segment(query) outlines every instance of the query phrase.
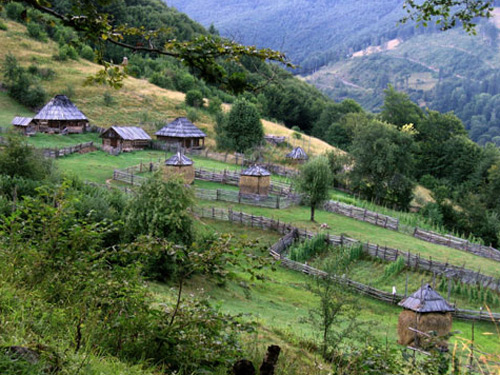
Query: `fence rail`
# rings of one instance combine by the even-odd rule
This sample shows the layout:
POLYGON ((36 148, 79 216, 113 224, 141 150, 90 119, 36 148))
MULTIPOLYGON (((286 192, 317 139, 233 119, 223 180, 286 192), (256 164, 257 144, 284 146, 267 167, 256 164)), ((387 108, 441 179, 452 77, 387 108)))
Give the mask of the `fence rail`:
POLYGON ((209 200, 230 202, 234 203, 251 205, 261 207, 280 209, 284 209, 289 207, 292 205, 300 203, 300 196, 283 196, 275 195, 263 196, 251 194, 242 194, 236 191, 233 191, 221 189, 205 189, 195 188, 195 196, 199 199, 209 200))
MULTIPOLYGON (((433 260, 431 257, 427 258, 421 257, 420 255, 370 243, 366 243, 344 236, 328 235, 327 239, 329 243, 335 246, 353 246, 360 245, 364 253, 372 257, 382 259, 388 262, 394 262, 401 258, 403 258, 407 267, 445 277, 458 280, 463 283, 470 284, 479 284, 496 292, 500 292, 500 279, 490 276, 482 274, 480 270, 475 271, 465 268, 465 264, 461 267, 433 260)), ((276 228, 277 222, 272 219, 231 211, 224 216, 221 210, 214 210, 214 218, 224 217, 228 217, 227 220, 234 221, 262 228, 276 228)), ((296 228, 290 225, 284 225, 289 230, 296 230, 298 234, 299 238, 313 238, 318 233, 296 228)))
MULTIPOLYGON (((394 304, 404 298, 404 295, 388 293, 344 277, 340 277, 332 275, 305 264, 293 261, 285 257, 284 254, 287 250, 296 240, 305 235, 309 236, 312 232, 301 231, 289 224, 265 217, 252 215, 241 212, 235 212, 230 210, 217 209, 213 208, 194 208, 193 212, 201 217, 236 222, 245 225, 276 231, 284 236, 269 248, 269 252, 272 257, 280 262, 281 266, 306 274, 321 277, 332 277, 337 281, 363 295, 388 303, 394 304)), ((459 319, 466 320, 475 320, 500 322, 500 313, 455 309, 454 316, 459 319)))
POLYGON ((46 157, 53 158, 57 158, 61 157, 75 153, 88 150, 93 148, 94 146, 93 141, 89 142, 78 144, 74 146, 64 147, 66 148, 54 149, 46 148, 42 151, 44 156, 46 157))
POLYGON ((324 204, 324 209, 329 212, 340 214, 344 216, 350 217, 360 221, 362 221, 385 228, 397 231, 399 230, 399 220, 395 218, 365 209, 335 201, 329 201, 324 204))

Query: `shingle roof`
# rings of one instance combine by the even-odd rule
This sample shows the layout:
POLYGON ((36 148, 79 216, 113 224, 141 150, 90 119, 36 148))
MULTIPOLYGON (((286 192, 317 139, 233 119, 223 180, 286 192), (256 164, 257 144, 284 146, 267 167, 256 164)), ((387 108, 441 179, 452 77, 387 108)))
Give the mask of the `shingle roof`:
POLYGON ((244 176, 269 176, 272 174, 271 173, 262 167, 258 166, 259 165, 255 165, 241 172, 241 175, 244 176))
POLYGON ((398 305, 410 310, 421 313, 440 312, 451 312, 455 310, 440 294, 433 290, 429 284, 427 284, 421 288, 413 294, 406 298, 401 301, 398 305))
POLYGON ((64 95, 57 95, 47 103, 38 113, 34 118, 36 120, 87 120, 86 116, 64 95))
POLYGON ((193 161, 184 155, 179 152, 175 154, 167 160, 165 161, 165 165, 178 166, 184 166, 193 165, 193 161))
POLYGON ((180 117, 171 122, 155 133, 157 136, 161 136, 181 138, 202 138, 206 137, 206 134, 195 126, 191 121, 184 117, 180 117))
POLYGON ((308 158, 308 156, 303 149, 299 146, 299 147, 294 148, 291 152, 286 155, 287 159, 288 158, 299 160, 307 160, 308 158))
POLYGON ((151 140, 151 138, 142 128, 138 127, 127 127, 113 126, 100 135, 103 137, 111 128, 124 140, 151 140))
POLYGON ((11 124, 17 126, 28 126, 31 122, 33 119, 34 118, 30 118, 17 116, 12 120, 11 124))

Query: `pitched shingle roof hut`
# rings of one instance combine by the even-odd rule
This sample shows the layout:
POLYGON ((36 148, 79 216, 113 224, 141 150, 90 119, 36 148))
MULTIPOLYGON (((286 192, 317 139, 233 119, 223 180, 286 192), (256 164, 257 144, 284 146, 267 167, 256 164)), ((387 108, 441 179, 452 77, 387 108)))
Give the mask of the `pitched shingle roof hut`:
POLYGON ((164 177, 168 179, 170 176, 175 175, 181 176, 187 184, 191 184, 194 180, 195 175, 193 161, 180 152, 178 152, 165 161, 163 172, 164 177))
POLYGON ((103 141, 103 151, 113 151, 117 149, 124 151, 142 150, 149 145, 151 138, 141 127, 127 127, 113 126, 104 131, 100 136, 103 141))
MULTIPOLYGON (((419 346, 424 341, 425 337, 409 329, 410 328, 423 332, 435 331, 438 336, 444 336, 451 331, 452 323, 452 317, 451 313, 456 309, 451 305, 438 293, 428 284, 426 284, 413 294, 399 302, 399 305, 406 309, 400 313, 398 324, 398 334, 399 338, 398 343, 405 346, 410 345, 419 346)), ((446 342, 441 342, 439 346, 446 347, 446 342)))
POLYGON ((88 123, 88 120, 84 114, 64 95, 57 95, 47 103, 35 116, 33 120, 37 131, 51 133, 82 133, 88 123))
POLYGON ((286 155, 286 158, 290 159, 295 162, 300 163, 302 163, 309 159, 309 158, 305 151, 299 146, 294 148, 291 152, 286 155))
POLYGON ((28 129, 32 124, 33 118, 31 118, 16 116, 14 118, 11 123, 16 129, 20 130, 25 134, 27 134, 28 130, 28 129))
POLYGON ((180 143, 183 148, 194 148, 203 147, 206 134, 195 126, 191 121, 184 117, 179 117, 165 126, 156 133, 157 139, 163 141, 171 143, 180 143), (201 139, 201 145, 199 144, 201 139))
POLYGON ((265 169, 257 165, 255 165, 241 172, 240 177, 239 184, 240 190, 240 194, 256 194, 266 196, 269 194, 270 180, 271 173, 265 169))

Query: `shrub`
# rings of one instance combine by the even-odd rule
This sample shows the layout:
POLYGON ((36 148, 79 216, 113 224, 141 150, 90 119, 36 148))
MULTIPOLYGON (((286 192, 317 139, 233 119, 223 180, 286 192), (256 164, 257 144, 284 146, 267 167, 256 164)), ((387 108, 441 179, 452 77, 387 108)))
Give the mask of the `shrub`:
POLYGON ((0 20, 0 30, 5 31, 9 30, 8 29, 7 25, 0 20))
POLYGON ((27 24, 27 28, 28 34, 31 38, 44 42, 48 41, 47 40, 47 35, 39 24, 35 22, 31 22, 27 24))
POLYGON ((290 259, 299 262, 304 262, 309 260, 315 256, 323 253, 327 250, 329 246, 326 240, 326 234, 319 234, 310 240, 307 240, 293 247, 290 251, 290 259))
POLYGON ((59 52, 58 55, 54 56, 54 60, 55 59, 59 61, 65 61, 69 59, 76 60, 78 60, 78 54, 74 47, 72 46, 67 45, 63 45, 63 46, 59 48, 59 52))
POLYGON ((169 89, 173 89, 176 87, 175 86, 171 78, 167 76, 164 73, 156 72, 150 77, 149 82, 158 86, 162 88, 169 89))
POLYGON ((204 101, 202 93, 198 90, 189 90, 186 94, 185 99, 185 103, 190 106, 197 108, 199 108, 203 107, 204 101))
POLYGON ((47 100, 47 92, 41 86, 37 85, 33 85, 27 90, 26 94, 22 103, 31 108, 37 108, 43 105, 47 100))
POLYGON ((396 261, 389 264, 385 267, 384 272, 384 277, 387 278, 398 275, 405 267, 405 260, 403 257, 399 257, 396 261))
POLYGON ((114 97, 107 91, 103 93, 103 101, 105 106, 109 106, 108 107, 113 105, 116 104, 116 101, 114 97))
POLYGON ((301 134, 297 132, 293 132, 292 135, 293 138, 301 140, 299 139, 302 139, 302 135, 301 134))
POLYGON ((222 103, 221 99, 215 97, 209 100, 208 108, 208 112, 212 114, 216 114, 222 111, 221 107, 222 103))
POLYGON ((40 68, 36 65, 30 65, 27 70, 31 75, 36 76, 44 80, 50 80, 55 77, 56 74, 55 71, 49 68, 40 68))
POLYGON ((24 10, 24 8, 20 3, 16 2, 10 2, 6 5, 5 9, 6 8, 7 17, 12 20, 19 22, 22 22, 22 13, 24 10))
POLYGON ((176 77, 175 84, 176 89, 183 92, 186 92, 192 89, 195 85, 195 79, 192 75, 188 73, 185 73, 181 75, 176 77))
POLYGON ((195 122, 199 120, 200 116, 198 110, 197 110, 193 108, 189 108, 187 111, 187 117, 190 121, 195 122))
POLYGON ((93 62, 94 60, 94 52, 92 48, 90 46, 86 45, 80 50, 80 56, 85 59, 93 62))

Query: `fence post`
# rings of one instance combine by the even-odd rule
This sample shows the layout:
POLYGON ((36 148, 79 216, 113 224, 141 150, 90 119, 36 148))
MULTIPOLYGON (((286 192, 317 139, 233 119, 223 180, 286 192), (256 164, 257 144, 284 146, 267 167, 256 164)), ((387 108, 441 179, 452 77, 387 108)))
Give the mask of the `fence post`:
POLYGON ((220 192, 218 188, 216 191, 216 200, 218 201, 220 196, 220 192))
POLYGON ((276 208, 279 209, 280 207, 280 196, 278 195, 276 199, 276 208))

